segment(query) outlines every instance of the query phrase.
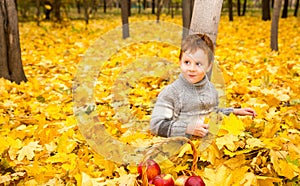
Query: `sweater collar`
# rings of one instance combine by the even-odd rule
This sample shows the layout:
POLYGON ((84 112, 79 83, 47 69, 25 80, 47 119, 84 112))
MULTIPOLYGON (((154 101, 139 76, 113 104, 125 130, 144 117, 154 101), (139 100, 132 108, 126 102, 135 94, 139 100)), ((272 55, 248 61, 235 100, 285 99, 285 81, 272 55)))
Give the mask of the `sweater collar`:
POLYGON ((207 84, 208 83, 209 83, 207 76, 206 76, 200 81, 194 84, 191 83, 185 79, 182 73, 179 75, 179 78, 181 81, 182 82, 187 86, 198 87, 196 88, 201 88, 207 84))

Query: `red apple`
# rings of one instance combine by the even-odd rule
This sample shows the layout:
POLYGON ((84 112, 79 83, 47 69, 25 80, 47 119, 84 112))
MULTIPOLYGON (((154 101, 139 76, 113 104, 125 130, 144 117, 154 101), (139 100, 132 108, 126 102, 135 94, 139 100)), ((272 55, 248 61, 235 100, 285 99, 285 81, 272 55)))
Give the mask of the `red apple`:
POLYGON ((168 174, 161 174, 159 175, 158 175, 152 179, 152 184, 156 186, 174 186, 174 181, 172 175, 168 174))
MULTIPOLYGON (((156 176, 160 174, 161 174, 161 170, 159 165, 153 160, 150 159, 146 161, 144 166, 146 166, 146 174, 149 181, 153 179, 156 176)), ((143 164, 142 162, 138 165, 138 166, 137 170, 138 169, 139 176, 141 179, 142 175, 142 170, 143 164)))
POLYGON ((179 175, 175 181, 175 186, 184 186, 184 185, 186 181, 189 177, 190 176, 185 175, 181 175, 180 177, 179 175))
POLYGON ((190 176, 186 181, 184 185, 185 186, 205 186, 205 184, 201 177, 199 176, 190 176))

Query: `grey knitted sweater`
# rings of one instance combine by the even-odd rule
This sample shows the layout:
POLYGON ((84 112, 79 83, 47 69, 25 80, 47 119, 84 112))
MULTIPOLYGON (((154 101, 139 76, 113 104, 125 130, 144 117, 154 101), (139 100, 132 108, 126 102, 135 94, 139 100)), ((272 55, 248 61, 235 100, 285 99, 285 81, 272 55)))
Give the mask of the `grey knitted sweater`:
POLYGON ((184 75, 180 74, 178 79, 163 89, 158 96, 152 114, 150 122, 150 129, 153 134, 165 137, 178 136, 184 136, 189 137, 190 135, 186 134, 186 129, 188 124, 195 123, 201 116, 205 116, 213 111, 220 111, 228 116, 232 111, 233 113, 233 108, 218 108, 218 94, 216 90, 207 77, 206 77, 198 83, 194 84, 189 83, 183 76, 184 75))

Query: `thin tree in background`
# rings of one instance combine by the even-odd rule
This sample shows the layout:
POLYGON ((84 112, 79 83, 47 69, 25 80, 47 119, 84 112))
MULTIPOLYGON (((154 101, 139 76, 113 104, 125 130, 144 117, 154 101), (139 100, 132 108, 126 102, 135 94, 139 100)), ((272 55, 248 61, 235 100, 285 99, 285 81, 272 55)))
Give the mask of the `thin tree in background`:
POLYGON ((142 13, 141 12, 141 0, 138 0, 138 14, 142 13))
POLYGON ((57 21, 61 21, 60 6, 61 8, 61 0, 54 0, 54 5, 53 3, 54 9, 54 11, 55 17, 57 21))
POLYGON ((233 21, 233 4, 232 0, 228 0, 228 8, 229 12, 228 10, 229 14, 229 21, 233 21))
POLYGON ((107 11, 107 0, 103 0, 103 12, 106 13, 107 11))
POLYGON ((121 0, 121 10, 122 26, 122 30, 123 38, 125 39, 129 37, 130 36, 129 31, 129 25, 128 16, 129 18, 128 11, 128 0, 121 0))
POLYGON ((89 18, 88 7, 89 7, 88 4, 87 0, 83 0, 84 8, 84 19, 87 26, 89 22, 89 18))
POLYGON ((80 14, 81 14, 81 5, 80 0, 76 0, 77 13, 80 14))
POLYGON ((244 0, 243 7, 242 17, 243 16, 245 16, 247 5, 247 0, 244 0))
POLYGON ((163 5, 163 0, 157 0, 157 9, 156 18, 157 24, 159 22, 162 9, 163 5))
POLYGON ((40 7, 41 3, 40 0, 36 0, 37 14, 36 12, 37 22, 37 26, 41 25, 40 24, 40 7))
POLYGON ((19 36, 18 20, 18 16, 15 1, 9 0, 1 0, 0 3, 0 76, 11 81, 15 82, 19 84, 23 81, 26 82, 27 80, 23 68, 21 57, 20 41, 19 36))
POLYGON ((299 0, 296 0, 294 14, 294 16, 297 17, 299 5, 299 0))
POLYGON ((188 34, 188 30, 190 27, 192 15, 192 1, 190 0, 182 0, 182 20, 183 30, 183 34, 182 38, 184 39, 189 33, 188 34))
POLYGON ((278 28, 280 15, 280 11, 282 2, 282 0, 275 0, 274 4, 274 8, 272 16, 271 31, 271 49, 275 51, 278 51, 278 28))
POLYGON ((145 11, 147 4, 147 0, 143 0, 143 8, 145 11))
POLYGON ((287 18, 288 16, 288 5, 289 1, 288 0, 284 0, 283 11, 282 9, 282 14, 281 18, 287 18))
POLYGON ((237 12, 238 16, 241 16, 241 1, 239 0, 237 0, 237 12))
POLYGON ((152 0, 152 14, 155 14, 155 0, 152 0))
POLYGON ((271 20, 270 9, 270 0, 262 0, 262 20, 267 21, 267 20, 271 20))

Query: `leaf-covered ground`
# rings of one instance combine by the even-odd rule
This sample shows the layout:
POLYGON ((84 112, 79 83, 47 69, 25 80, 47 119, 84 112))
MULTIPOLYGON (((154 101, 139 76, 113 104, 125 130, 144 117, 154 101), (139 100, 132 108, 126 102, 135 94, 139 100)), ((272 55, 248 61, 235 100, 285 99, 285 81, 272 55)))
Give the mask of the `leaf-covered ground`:
MULTIPOLYGON (((14 185, 133 185, 137 174, 135 166, 121 165, 104 159, 89 146, 79 130, 73 111, 72 92, 73 80, 79 63, 87 50, 102 34, 119 26, 121 22, 119 17, 108 17, 104 19, 91 21, 87 28, 83 21, 69 21, 59 25, 42 21, 40 28, 34 23, 20 23, 20 34, 23 63, 28 82, 17 85, 0 78, 0 142, 0 174, 0 185, 14 185)), ((241 107, 253 107, 259 115, 254 119, 247 117, 240 118, 232 115, 225 118, 222 127, 213 143, 203 152, 199 153, 200 157, 198 164, 197 174, 201 175, 207 185, 298 185, 300 168, 300 96, 300 21, 293 17, 280 20, 279 41, 279 53, 270 51, 270 21, 264 22, 258 17, 236 17, 234 22, 228 22, 226 17, 222 17, 220 23, 215 57, 219 64, 225 80, 228 106, 241 107)), ((100 97, 97 103, 100 121, 104 122, 109 132, 125 142, 133 141, 139 138, 155 138, 148 134, 127 135, 120 122, 114 121, 115 112, 109 102, 109 96, 113 78, 99 79, 96 95, 100 97)), ((176 62, 178 53, 172 47, 154 43, 146 43, 145 46, 134 45, 122 50, 107 63, 103 73, 113 77, 123 70, 114 63, 119 60, 129 63, 139 53, 149 56, 159 54, 176 62)), ((141 119, 149 119, 151 101, 167 83, 154 78, 140 80, 131 90, 128 100, 132 105, 132 112, 141 119)), ((178 162, 167 162, 172 168, 163 167, 165 172, 170 172, 175 178, 180 170, 189 170, 190 152, 189 148, 184 148, 178 162)), ((129 21, 156 19, 150 16, 132 17, 129 21)), ((180 17, 173 19, 162 16, 163 20, 181 24, 180 17)))

